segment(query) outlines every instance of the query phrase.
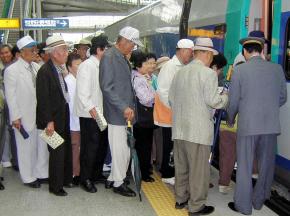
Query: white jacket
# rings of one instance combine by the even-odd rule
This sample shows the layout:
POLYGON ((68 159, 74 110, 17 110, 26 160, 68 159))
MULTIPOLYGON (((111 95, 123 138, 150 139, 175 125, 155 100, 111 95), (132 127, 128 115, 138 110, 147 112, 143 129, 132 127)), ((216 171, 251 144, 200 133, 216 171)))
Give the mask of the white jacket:
MULTIPOLYGON (((6 68, 4 76, 5 94, 9 110, 10 119, 11 123, 15 120, 20 119, 23 126, 26 131, 32 131, 36 126, 36 92, 35 88, 33 84, 31 72, 29 70, 29 64, 20 57, 17 61, 6 68)), ((33 70, 35 77, 39 69, 39 65, 33 62, 31 62, 33 70)))
POLYGON ((171 60, 170 60, 163 66, 162 67, 160 73, 159 72, 157 83, 158 83, 157 92, 159 96, 162 103, 168 107, 170 107, 169 105, 168 98, 169 90, 173 79, 176 72, 180 70, 184 65, 179 60, 176 55, 174 55, 171 60))
POLYGON ((77 77, 76 89, 74 109, 74 113, 79 117, 91 118, 89 111, 95 107, 99 108, 102 113, 103 111, 103 98, 99 83, 99 65, 100 61, 93 54, 90 58, 81 63, 78 70, 77 77))

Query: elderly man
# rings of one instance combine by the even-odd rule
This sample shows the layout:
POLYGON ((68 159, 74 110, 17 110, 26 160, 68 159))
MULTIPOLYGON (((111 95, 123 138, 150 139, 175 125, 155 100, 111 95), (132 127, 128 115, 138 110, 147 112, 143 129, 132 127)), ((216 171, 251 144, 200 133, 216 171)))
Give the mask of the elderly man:
POLYGON ((5 70, 4 80, 5 90, 5 94, 9 110, 9 114, 11 123, 14 128, 15 136, 16 140, 20 174, 23 182, 27 185, 34 188, 39 188, 40 184, 35 174, 38 163, 37 150, 38 150, 37 143, 38 135, 37 137, 36 120, 36 105, 35 82, 36 75, 39 68, 37 64, 33 62, 34 58, 37 53, 36 43, 30 36, 26 36, 17 41, 17 45, 20 51, 20 55, 19 59, 5 70), (28 136, 25 136, 25 130, 26 132, 28 136))
POLYGON ((64 143, 63 143, 55 149, 48 146, 49 150, 49 191, 57 196, 65 196, 68 194, 64 191, 63 186, 72 187, 72 149, 70 139, 69 116, 69 105, 68 107, 69 97, 67 87, 63 75, 65 72, 65 65, 68 55, 68 47, 67 45, 61 36, 52 36, 46 39, 46 49, 50 55, 50 60, 41 67, 38 73, 36 83, 37 105, 37 127, 41 130, 45 130, 46 134, 50 137, 55 131, 64 139, 64 143))
POLYGON ((81 60, 84 61, 87 59, 87 52, 88 50, 91 46, 91 42, 85 39, 81 39, 78 44, 75 44, 75 48, 77 49, 77 55, 78 53, 81 57, 81 60))
POLYGON ((169 93, 169 100, 173 113, 173 119, 172 136, 174 143, 175 179, 176 177, 175 189, 176 203, 175 208, 182 209, 188 203, 189 216, 198 215, 206 215, 214 212, 214 207, 205 205, 208 191, 210 167, 209 162, 210 148, 213 141, 214 124, 213 123, 213 109, 220 109, 226 106, 228 99, 227 95, 220 95, 218 91, 218 78, 216 72, 209 68, 213 55, 218 53, 213 47, 212 39, 206 38, 197 38, 193 49, 195 60, 191 63, 181 69, 174 77, 169 93))
POLYGON ((105 182, 106 178, 102 174, 102 170, 108 146, 108 137, 107 130, 102 132, 99 128, 96 122, 98 108, 103 113, 103 98, 99 82, 99 64, 109 43, 106 35, 100 35, 92 39, 92 46, 90 50, 91 56, 80 65, 77 76, 77 83, 75 109, 76 113, 80 118, 81 139, 80 158, 81 169, 80 172, 81 184, 86 192, 95 193, 97 190, 94 185, 94 181, 101 181, 105 182))
POLYGON ((170 167, 170 155, 173 149, 173 143, 171 139, 172 134, 171 127, 171 120, 172 116, 168 100, 168 93, 175 73, 192 60, 193 54, 192 48, 194 47, 194 43, 188 39, 182 39, 178 41, 176 48, 176 55, 170 60, 162 67, 158 77, 158 84, 157 95, 155 101, 155 111, 154 120, 156 124, 162 127, 163 141, 163 151, 162 162, 160 171, 162 176, 162 181, 169 184, 174 185, 174 167, 171 165, 170 167))
POLYGON ((111 172, 106 187, 110 188, 113 181, 114 192, 126 196, 136 196, 135 192, 130 189, 124 182, 130 159, 130 150, 127 144, 126 126, 128 121, 132 121, 134 119, 135 99, 131 82, 131 72, 130 65, 126 57, 127 55, 131 53, 135 45, 143 46, 139 39, 139 32, 137 29, 127 26, 120 30, 115 46, 106 51, 100 63, 100 86, 103 94, 104 110, 104 115, 108 123, 108 135, 110 148, 112 156, 112 163, 111 172))
MULTIPOLYGON (((15 136, 14 131, 9 121, 9 113, 7 105, 7 103, 4 103, 4 108, 3 113, 5 120, 5 127, 3 127, 2 137, 0 141, 2 146, 3 144, 4 146, 2 158, 0 161, 3 166, 4 167, 9 167, 12 165, 15 170, 18 170, 18 165, 17 154, 15 136), (12 159, 11 157, 12 154, 12 159), (11 163, 10 161, 11 158, 11 163)), ((2 94, 4 94, 4 85, 2 82, 2 78, 4 78, 4 72, 7 67, 17 60, 13 58, 11 45, 7 44, 4 44, 0 46, 0 59, 2 62, 4 67, 2 70, 0 77, 0 82, 2 94)))
POLYGON ((281 132, 279 116, 279 108, 286 103, 287 97, 287 93, 286 82, 282 68, 280 65, 268 62, 262 58, 262 52, 265 41, 263 38, 254 37, 250 37, 239 40, 243 47, 244 56, 247 62, 234 68, 234 72, 231 80, 229 96, 228 121, 228 125, 233 125, 235 117, 238 113, 237 150, 237 161, 238 165, 236 186, 235 189, 234 202, 231 202, 227 205, 233 210, 249 216, 252 212, 252 207, 257 210, 261 209, 265 200, 270 197, 271 185, 273 180, 275 165, 275 158, 277 142, 277 137, 281 132), (252 182, 252 171, 254 155, 257 159, 259 164, 258 169, 259 176, 253 191, 252 182))

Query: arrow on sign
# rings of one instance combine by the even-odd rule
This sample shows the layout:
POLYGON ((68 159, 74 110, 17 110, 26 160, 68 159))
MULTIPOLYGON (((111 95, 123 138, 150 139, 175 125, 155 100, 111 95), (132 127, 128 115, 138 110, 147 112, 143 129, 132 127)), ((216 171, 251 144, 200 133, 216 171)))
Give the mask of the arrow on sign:
POLYGON ((68 23, 64 20, 61 22, 60 23, 63 27, 67 26, 68 23))

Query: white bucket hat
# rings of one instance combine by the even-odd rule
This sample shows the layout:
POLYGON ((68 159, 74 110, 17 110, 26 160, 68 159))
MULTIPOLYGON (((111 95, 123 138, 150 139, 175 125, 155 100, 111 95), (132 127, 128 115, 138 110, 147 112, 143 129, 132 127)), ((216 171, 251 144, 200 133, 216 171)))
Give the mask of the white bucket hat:
POLYGON ((142 47, 144 47, 144 46, 140 40, 139 32, 140 31, 132 27, 128 26, 127 26, 123 28, 122 28, 119 33, 119 35, 125 38, 142 47))
POLYGON ((52 48, 65 45, 65 46, 69 46, 68 45, 64 40, 62 36, 58 35, 54 35, 49 37, 48 37, 46 41, 46 48, 45 46, 44 50, 48 50, 52 48))
POLYGON ((29 36, 25 36, 18 40, 16 44, 17 44, 18 49, 20 50, 24 48, 29 48, 35 46, 37 46, 37 42, 30 37, 32 36, 27 35, 29 36))
POLYGON ((186 48, 193 49, 194 45, 193 41, 189 39, 182 39, 178 41, 176 48, 186 48))
POLYGON ((209 38, 202 38, 200 37, 195 40, 195 47, 194 45, 193 50, 202 50, 209 51, 213 52, 214 55, 217 55, 218 53, 218 51, 214 49, 212 40, 209 38))

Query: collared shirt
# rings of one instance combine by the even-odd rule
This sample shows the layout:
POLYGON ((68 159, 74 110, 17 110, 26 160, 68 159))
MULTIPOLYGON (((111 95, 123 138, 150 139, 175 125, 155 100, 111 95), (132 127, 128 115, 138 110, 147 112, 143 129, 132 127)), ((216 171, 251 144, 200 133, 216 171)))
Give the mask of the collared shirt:
POLYGON ((154 90, 151 84, 151 82, 148 82, 147 77, 146 79, 145 75, 140 74, 138 71, 134 70, 132 72, 132 81, 133 87, 135 91, 137 97, 142 105, 149 107, 153 107, 154 101, 154 90))
POLYGON ((99 77, 99 65, 100 61, 96 57, 95 55, 91 55, 88 59, 81 63, 78 69, 76 84, 75 107, 74 107, 76 115, 80 117, 91 118, 91 116, 89 113, 90 110, 96 107, 98 107, 101 112, 103 112, 103 96, 100 88, 99 77))
POLYGON ((64 80, 64 76, 63 75, 65 72, 65 66, 59 65, 54 65, 58 73, 58 76, 60 83, 63 94, 66 101, 68 104, 70 101, 70 100, 66 84, 64 80))

